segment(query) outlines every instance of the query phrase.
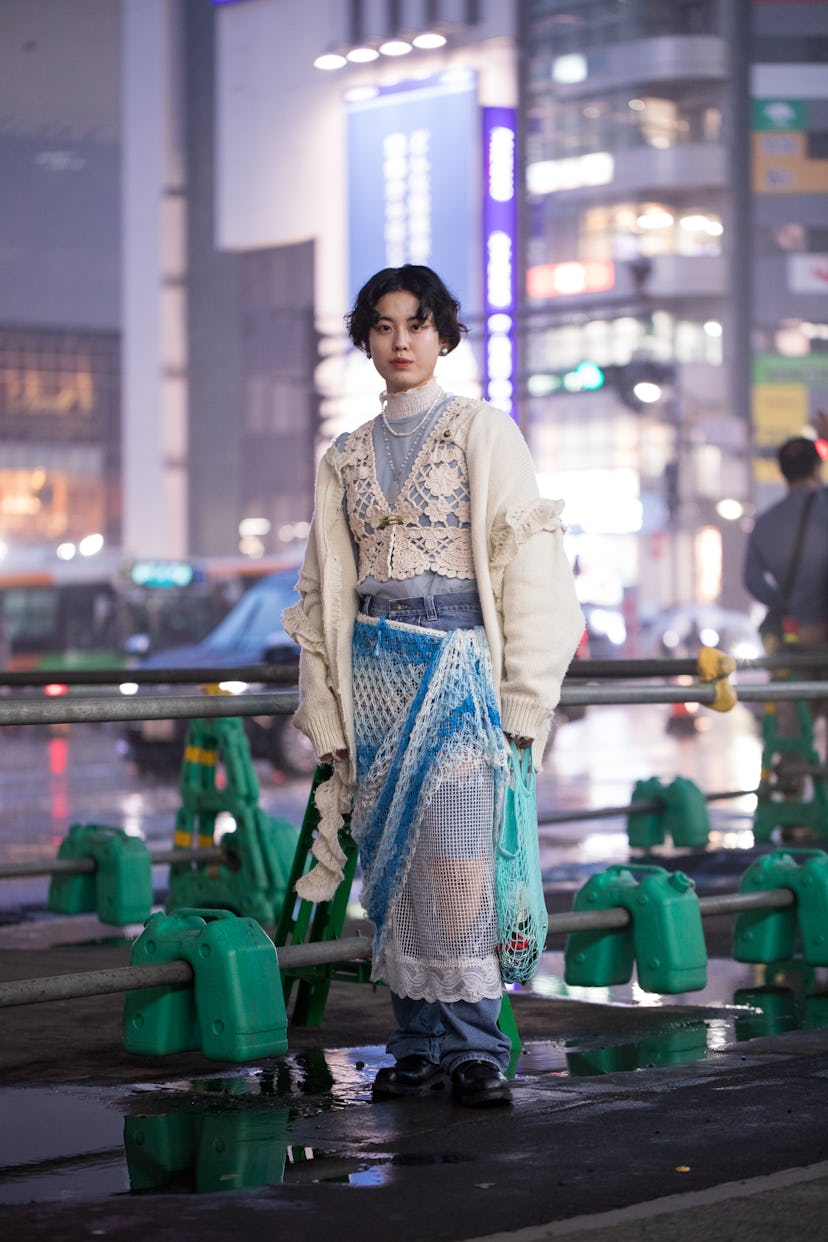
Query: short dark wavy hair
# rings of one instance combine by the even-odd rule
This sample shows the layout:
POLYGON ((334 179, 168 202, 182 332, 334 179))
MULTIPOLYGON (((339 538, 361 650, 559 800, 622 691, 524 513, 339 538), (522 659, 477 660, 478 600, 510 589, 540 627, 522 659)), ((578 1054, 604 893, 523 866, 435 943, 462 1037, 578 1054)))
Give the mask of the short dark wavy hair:
POLYGON ((795 437, 786 441, 779 449, 777 455, 778 463, 783 476, 789 483, 801 481, 810 477, 822 462, 814 442, 804 437, 795 437))
POLYGON ((345 321, 350 338, 357 347, 367 353, 369 332, 379 318, 376 308, 378 301, 388 293, 403 291, 412 294, 418 301, 418 315, 424 320, 431 315, 441 341, 448 353, 455 349, 468 329, 460 320, 460 305, 437 274, 426 266, 407 264, 400 267, 383 269, 370 278, 359 291, 351 311, 345 321))

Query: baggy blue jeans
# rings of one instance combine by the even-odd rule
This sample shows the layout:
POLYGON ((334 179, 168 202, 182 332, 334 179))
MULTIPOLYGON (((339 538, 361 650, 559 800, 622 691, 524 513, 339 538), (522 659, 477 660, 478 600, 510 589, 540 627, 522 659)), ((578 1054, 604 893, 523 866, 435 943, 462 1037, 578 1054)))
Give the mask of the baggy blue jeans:
MULTIPOLYGON (((474 1059, 488 1062, 505 1071, 511 1055, 511 1041, 498 1027, 501 998, 485 998, 476 1002, 465 1001, 445 1002, 403 997, 392 993, 392 1006, 397 1026, 385 1048, 397 1061, 409 1055, 420 1055, 441 1066, 447 1075, 465 1061, 474 1059)), ((448 632, 456 628, 471 628, 484 624, 477 595, 463 593, 405 599, 388 599, 376 596, 363 598, 360 609, 367 615, 385 616, 394 621, 448 632)))

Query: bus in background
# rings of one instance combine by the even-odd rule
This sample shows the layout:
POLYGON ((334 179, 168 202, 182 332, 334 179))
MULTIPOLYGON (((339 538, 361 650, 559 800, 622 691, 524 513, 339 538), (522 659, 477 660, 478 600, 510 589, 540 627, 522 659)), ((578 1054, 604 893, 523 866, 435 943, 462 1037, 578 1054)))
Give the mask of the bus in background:
POLYGON ((91 557, 62 562, 52 555, 50 563, 25 566, 0 563, 0 625, 7 669, 14 671, 109 668, 127 666, 149 653, 200 640, 225 616, 247 590, 264 575, 294 565, 294 558, 195 558, 191 560, 124 560, 121 556, 104 550, 91 557))

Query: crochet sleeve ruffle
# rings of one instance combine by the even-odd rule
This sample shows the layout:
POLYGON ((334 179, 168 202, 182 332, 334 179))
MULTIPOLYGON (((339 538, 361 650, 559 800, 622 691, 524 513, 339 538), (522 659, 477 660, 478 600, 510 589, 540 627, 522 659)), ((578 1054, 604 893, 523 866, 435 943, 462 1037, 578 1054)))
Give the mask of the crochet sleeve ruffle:
POLYGON ((331 900, 343 878, 346 858, 339 841, 339 832, 344 823, 344 814, 350 810, 352 791, 339 769, 341 765, 335 765, 334 773, 329 779, 318 786, 315 795, 315 804, 320 814, 319 828, 311 849, 316 864, 295 884, 296 893, 304 900, 319 902, 331 900))
POLYGON ((313 623, 302 602, 298 602, 285 610, 282 615, 282 623, 285 631, 303 650, 317 654, 324 654, 324 638, 321 630, 313 623))
POLYGON ((561 517, 564 505, 563 500, 539 498, 508 509, 503 516, 502 522, 493 529, 491 536, 491 548, 490 567, 494 592, 497 599, 501 596, 505 570, 514 559, 520 548, 534 535, 542 531, 552 532, 565 530, 561 517))

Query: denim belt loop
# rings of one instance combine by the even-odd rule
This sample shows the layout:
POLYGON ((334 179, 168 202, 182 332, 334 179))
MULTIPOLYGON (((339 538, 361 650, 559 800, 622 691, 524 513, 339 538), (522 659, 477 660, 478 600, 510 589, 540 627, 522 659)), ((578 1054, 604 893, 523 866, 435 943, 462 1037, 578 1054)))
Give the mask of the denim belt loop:
POLYGON ((429 594, 428 596, 424 597, 426 619, 429 621, 435 621, 438 617, 438 612, 434 596, 429 594))

